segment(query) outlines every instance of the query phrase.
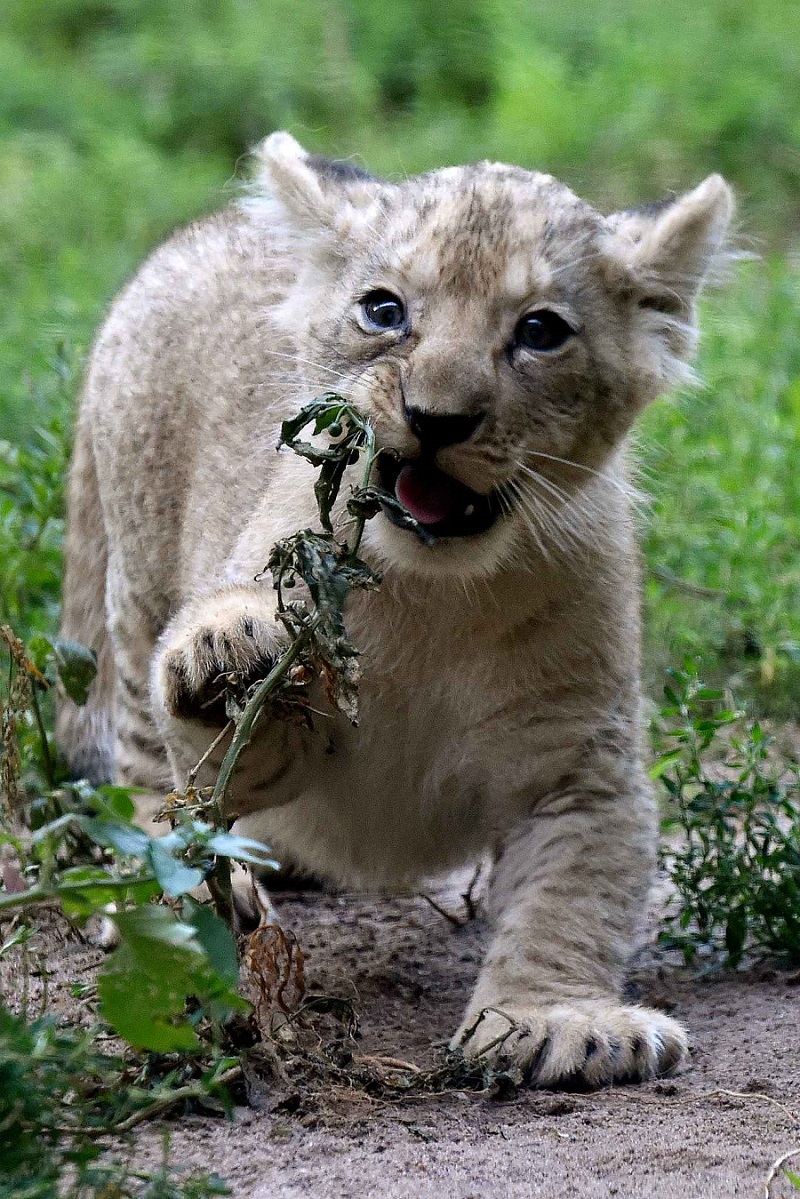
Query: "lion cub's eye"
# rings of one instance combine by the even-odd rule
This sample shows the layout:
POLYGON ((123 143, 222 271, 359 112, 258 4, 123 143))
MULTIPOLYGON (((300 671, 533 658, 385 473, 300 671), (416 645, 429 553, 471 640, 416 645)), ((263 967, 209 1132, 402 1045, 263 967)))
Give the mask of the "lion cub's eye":
POLYGON ((386 330, 401 328, 405 321, 405 310, 402 301, 387 290, 380 289, 368 293, 361 301, 362 310, 367 323, 375 329, 386 330))
POLYGON ((574 333, 572 327, 561 317, 553 311, 542 309, 526 315, 518 323, 515 335, 515 344, 534 351, 544 352, 555 350, 564 344, 574 333))

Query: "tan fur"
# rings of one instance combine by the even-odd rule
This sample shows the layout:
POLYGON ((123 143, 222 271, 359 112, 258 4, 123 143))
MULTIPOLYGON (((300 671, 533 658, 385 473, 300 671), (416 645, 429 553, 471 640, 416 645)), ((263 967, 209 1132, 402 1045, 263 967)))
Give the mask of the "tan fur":
POLYGON ((624 460, 625 435, 641 407, 685 372, 695 339, 694 298, 719 253, 731 207, 730 191, 718 176, 667 205, 605 218, 548 176, 490 163, 443 170, 392 185, 312 159, 286 134, 274 134, 258 150, 259 175, 248 201, 180 233, 154 254, 116 302, 95 346, 83 396, 71 490, 64 633, 98 647, 104 666, 91 705, 61 713, 60 740, 80 769, 98 776, 114 761, 114 778, 154 790, 183 780, 216 731, 192 717, 205 689, 222 668, 248 669, 273 655, 280 640, 270 582, 255 582, 277 537, 314 522, 313 473, 307 463, 275 448, 280 421, 326 389, 344 393, 371 414, 380 442, 413 459, 420 448, 403 415, 403 402, 440 414, 487 413, 471 440, 438 451, 438 467, 482 493, 504 484, 509 513, 485 534, 424 545, 380 515, 366 528, 364 554, 385 573, 382 590, 353 602, 348 625, 363 654, 362 718, 356 730, 340 718, 321 718, 316 733, 265 723, 234 783, 238 828, 268 841, 280 857, 348 885, 404 886, 496 847, 499 855, 490 896, 497 930, 457 1040, 468 1051, 523 1066, 533 1082, 645 1078, 674 1067, 686 1052, 685 1032, 656 1011, 620 1005, 617 995, 654 860, 656 817, 641 759, 639 712, 639 587, 624 460), (579 331, 552 354, 508 351, 519 317, 542 306, 557 311, 579 331), (365 292, 380 286, 402 296, 411 315, 408 337, 364 331, 357 304, 365 292))

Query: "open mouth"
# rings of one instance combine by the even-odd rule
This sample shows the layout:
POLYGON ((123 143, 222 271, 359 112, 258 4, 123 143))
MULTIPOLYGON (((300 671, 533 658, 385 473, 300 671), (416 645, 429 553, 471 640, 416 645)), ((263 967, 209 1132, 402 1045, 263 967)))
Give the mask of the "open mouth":
MULTIPOLYGON (((496 489, 486 496, 471 489, 425 460, 398 459, 385 453, 380 456, 378 467, 382 489, 392 495, 431 538, 474 536, 491 528, 503 511, 496 489)), ((399 527, 408 527, 401 514, 386 504, 383 510, 388 519, 399 527)))

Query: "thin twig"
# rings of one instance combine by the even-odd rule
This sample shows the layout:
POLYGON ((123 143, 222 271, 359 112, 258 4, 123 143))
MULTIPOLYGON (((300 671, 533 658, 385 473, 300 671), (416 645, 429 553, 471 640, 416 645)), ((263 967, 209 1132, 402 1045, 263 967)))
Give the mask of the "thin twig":
POLYGON ((694 597, 739 606, 746 606, 745 602, 739 597, 729 595, 723 591, 692 583, 676 575, 667 568, 663 567, 653 567, 650 571, 651 575, 675 589, 694 597))
POLYGON ((34 715, 39 733, 42 750, 42 755, 48 784, 51 789, 55 787, 56 783, 54 765, 37 695, 36 685, 35 681, 30 687, 31 701, 34 715))
MULTIPOLYGON (((134 1113, 125 1120, 112 1127, 111 1131, 115 1134, 125 1133, 141 1123, 167 1110, 176 1104, 189 1099, 203 1099, 209 1095, 208 1084, 194 1083, 177 1089, 167 1094, 158 1097, 146 1107, 134 1113)), ((221 1074, 214 1082, 214 1087, 228 1085, 242 1075, 241 1065, 236 1065, 221 1074)))
MULTIPOLYGON (((223 813, 229 783, 239 757, 249 743, 256 724, 269 697, 288 672, 291 666, 313 639, 315 633, 321 622, 321 616, 316 606, 311 611, 308 621, 250 696, 240 716, 236 721, 233 737, 224 757, 214 788, 212 799, 223 813)), ((364 470, 362 480, 362 490, 368 487, 376 455, 375 434, 369 422, 363 422, 364 444, 353 449, 364 449, 364 470)), ((351 558, 358 552, 367 517, 361 512, 355 520, 352 542, 348 542, 346 547, 351 558)), ((278 591, 279 611, 283 608, 279 579, 278 591)))
POLYGON ((476 904, 473 893, 482 873, 483 863, 480 863, 476 868, 466 890, 461 894, 466 910, 466 915, 462 917, 450 912, 442 906, 427 893, 420 893, 421 897, 439 914, 451 923, 454 927, 462 928, 475 919, 477 912, 476 904))
POLYGON ((187 792, 193 787, 198 774, 200 770, 214 751, 233 727, 234 722, 229 720, 219 733, 210 744, 194 767, 190 769, 187 775, 187 781, 186 788, 187 792))
POLYGON ((760 1092, 743 1092, 720 1088, 675 1099, 652 1097, 620 1088, 609 1088, 605 1093, 645 1105, 661 1107, 673 1107, 684 1106, 718 1097, 724 1097, 747 1101, 758 1101, 770 1104, 779 1110, 795 1124, 800 1124, 800 1115, 768 1094, 760 1092))
POLYGON ((771 1164, 765 1183, 764 1192, 765 1199, 770 1199, 771 1193, 771 1186, 777 1175, 786 1162, 800 1154, 800 1146, 784 1153, 771 1164))
POLYGON ((483 871, 484 862, 479 862, 476 867, 466 891, 461 894, 464 901, 467 912, 467 919, 471 921, 475 919, 477 914, 477 908, 474 893, 483 871))
POLYGON ((385 1055, 361 1055, 354 1059, 356 1064, 360 1066, 379 1066, 391 1069, 404 1071, 416 1074, 424 1073, 421 1068, 413 1063, 400 1059, 385 1055))
POLYGON ((239 757, 248 744, 268 697, 309 642, 319 622, 319 617, 315 616, 280 657, 249 698, 235 728, 231 743, 223 759, 211 798, 224 812, 224 804, 230 780, 239 757))
POLYGON ((443 917, 456 928, 463 928, 468 921, 461 917, 450 912, 440 905, 427 893, 420 893, 421 898, 425 900, 437 913, 443 917))

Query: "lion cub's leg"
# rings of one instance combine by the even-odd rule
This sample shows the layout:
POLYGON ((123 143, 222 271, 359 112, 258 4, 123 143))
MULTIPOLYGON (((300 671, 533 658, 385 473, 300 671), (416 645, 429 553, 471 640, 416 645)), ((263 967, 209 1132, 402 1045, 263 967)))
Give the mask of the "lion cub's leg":
POLYGON ((511 832, 496 868, 490 897, 497 928, 464 1020, 451 1045, 494 1065, 517 1066, 533 1085, 581 1084, 592 1086, 651 1078, 676 1068, 687 1051, 686 1033, 676 1021, 655 1010, 619 1002, 623 970, 648 886, 655 838, 653 809, 645 780, 637 777, 624 788, 607 788, 587 771, 573 777, 569 789, 546 799, 511 832))
MULTIPOLYGON (((255 585, 231 585, 188 602, 179 610, 161 636, 152 659, 151 694, 156 721, 167 748, 176 787, 185 785, 187 773, 206 757, 196 780, 198 786, 212 786, 228 744, 225 740, 207 753, 227 721, 224 705, 225 676, 235 675, 242 683, 265 674, 286 645, 281 626, 275 620, 275 605, 271 588, 255 585)), ((284 722, 262 719, 251 742, 240 758, 231 790, 235 816, 285 802, 296 795, 296 777, 305 743, 304 732, 284 722)))

